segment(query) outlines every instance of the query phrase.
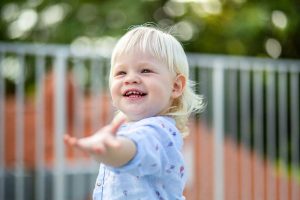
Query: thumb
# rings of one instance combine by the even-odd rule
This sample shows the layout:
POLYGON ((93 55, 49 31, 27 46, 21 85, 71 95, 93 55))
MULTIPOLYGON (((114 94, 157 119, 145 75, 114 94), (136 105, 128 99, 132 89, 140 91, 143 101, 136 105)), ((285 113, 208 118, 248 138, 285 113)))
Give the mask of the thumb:
POLYGON ((117 120, 117 121, 112 123, 110 128, 111 128, 110 132, 115 135, 117 132, 119 128, 126 120, 127 119, 119 119, 121 120, 117 120))

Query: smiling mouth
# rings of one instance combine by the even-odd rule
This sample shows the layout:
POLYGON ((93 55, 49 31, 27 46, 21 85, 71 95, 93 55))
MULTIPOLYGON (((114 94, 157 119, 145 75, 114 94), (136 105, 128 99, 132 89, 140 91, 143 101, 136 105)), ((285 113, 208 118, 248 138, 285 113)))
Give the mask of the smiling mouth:
POLYGON ((148 94, 137 90, 130 90, 126 91, 123 95, 124 97, 135 98, 139 98, 147 95, 148 94))

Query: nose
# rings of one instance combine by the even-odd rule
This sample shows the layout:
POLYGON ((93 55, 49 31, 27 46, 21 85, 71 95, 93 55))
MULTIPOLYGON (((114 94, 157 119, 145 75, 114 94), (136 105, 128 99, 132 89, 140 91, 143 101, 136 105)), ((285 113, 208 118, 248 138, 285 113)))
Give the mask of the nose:
POLYGON ((131 84, 139 84, 140 82, 141 81, 139 76, 135 73, 128 73, 126 77, 124 82, 126 85, 131 84))

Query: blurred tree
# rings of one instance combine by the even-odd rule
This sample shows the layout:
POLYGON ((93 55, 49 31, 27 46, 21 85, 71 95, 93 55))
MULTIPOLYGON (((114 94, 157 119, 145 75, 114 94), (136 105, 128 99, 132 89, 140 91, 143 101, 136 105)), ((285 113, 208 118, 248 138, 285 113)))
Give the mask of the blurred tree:
POLYGON ((300 2, 296 0, 277 0, 273 1, 245 0, 132 0, 104 0, 100 1, 96 0, 56 1, 44 0, 33 0, 21 1, 1 0, 0 40, 9 41, 21 41, 51 43, 71 43, 80 37, 92 43, 104 37, 117 38, 125 32, 129 26, 149 22, 153 22, 163 27, 172 26, 175 33, 185 46, 187 51, 196 52, 241 55, 293 58, 300 58, 300 16, 299 12, 300 2))

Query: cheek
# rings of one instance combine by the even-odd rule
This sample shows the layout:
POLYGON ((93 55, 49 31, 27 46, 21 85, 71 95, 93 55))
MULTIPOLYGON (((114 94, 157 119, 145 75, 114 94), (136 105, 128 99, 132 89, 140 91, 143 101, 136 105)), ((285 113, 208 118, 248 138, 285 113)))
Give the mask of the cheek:
POLYGON ((110 89, 110 93, 114 101, 114 97, 116 97, 116 94, 117 96, 120 89, 120 85, 119 87, 114 81, 113 83, 111 83, 110 89))
POLYGON ((111 86, 110 88, 111 102, 114 107, 118 106, 117 105, 117 100, 118 102, 117 98, 118 100, 117 96, 118 98, 117 94, 116 87, 111 86))
POLYGON ((167 94, 171 95, 171 94, 173 90, 173 86, 171 81, 166 80, 166 81, 163 82, 162 85, 164 91, 168 93, 167 94))
POLYGON ((163 100, 161 99, 162 97, 167 100, 168 100, 172 98, 172 88, 170 87, 170 83, 168 82, 162 81, 164 82, 161 82, 158 86, 157 84, 154 88, 156 95, 160 96, 158 98, 159 101, 163 100))

